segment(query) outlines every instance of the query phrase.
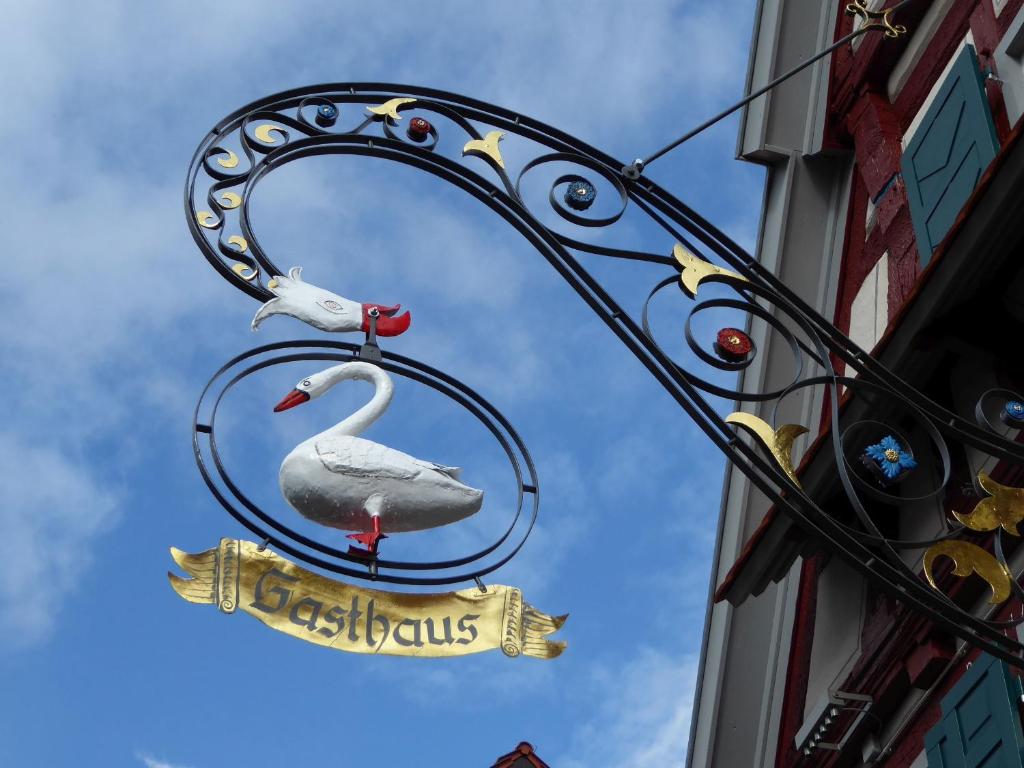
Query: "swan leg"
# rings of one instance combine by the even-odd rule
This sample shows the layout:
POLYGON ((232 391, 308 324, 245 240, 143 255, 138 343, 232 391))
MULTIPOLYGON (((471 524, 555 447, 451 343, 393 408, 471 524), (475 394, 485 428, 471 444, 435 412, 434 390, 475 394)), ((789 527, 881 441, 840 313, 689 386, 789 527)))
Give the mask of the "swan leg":
POLYGON ((374 494, 368 498, 364 505, 364 509, 371 517, 372 531, 363 533, 350 534, 346 537, 365 545, 366 549, 350 546, 349 553, 365 557, 377 557, 380 540, 388 536, 382 533, 380 515, 385 505, 384 497, 379 494, 374 494))

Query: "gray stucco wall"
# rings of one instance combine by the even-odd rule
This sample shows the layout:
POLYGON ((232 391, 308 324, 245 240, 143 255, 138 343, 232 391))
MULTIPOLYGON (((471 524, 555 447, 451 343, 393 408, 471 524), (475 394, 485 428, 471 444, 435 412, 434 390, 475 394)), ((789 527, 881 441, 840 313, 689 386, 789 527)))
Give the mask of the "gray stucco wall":
MULTIPOLYGON (((828 61, 812 67, 748 109, 740 131, 738 151, 743 158, 768 165, 757 255, 760 261, 824 316, 832 316, 841 255, 852 163, 846 158, 819 155, 828 73, 828 61)), ((774 766, 797 591, 798 560, 788 577, 736 608, 722 602, 709 608, 702 659, 701 687, 695 700, 688 765, 695 767, 774 766)), ((804 57, 829 44, 838 4, 819 0, 761 0, 754 30, 748 92, 798 63, 804 57)), ((721 582, 769 508, 768 501, 737 471, 729 467, 726 478, 712 587, 721 582)), ((755 322, 750 330, 760 353, 743 377, 742 386, 749 391, 792 381, 792 361, 787 344, 775 334, 767 337, 764 322, 755 322)), ((777 421, 816 425, 820 416, 819 398, 809 391, 785 399, 777 421)), ((771 421, 772 415, 746 403, 742 408, 771 421)), ((798 458, 806 444, 799 440, 794 451, 798 458)))

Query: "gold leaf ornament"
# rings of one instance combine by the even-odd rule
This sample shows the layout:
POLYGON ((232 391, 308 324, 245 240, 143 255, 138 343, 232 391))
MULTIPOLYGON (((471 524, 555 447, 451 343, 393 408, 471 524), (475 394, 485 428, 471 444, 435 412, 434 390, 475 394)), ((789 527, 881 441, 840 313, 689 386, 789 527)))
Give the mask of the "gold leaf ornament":
POLYGON ((253 132, 255 137, 261 142, 265 144, 272 145, 278 144, 278 136, 283 140, 285 136, 285 130, 281 127, 274 124, 266 123, 256 127, 253 132))
POLYGON ((977 531, 991 531, 1001 526, 1007 532, 1015 536, 1019 536, 1018 524, 1024 519, 1024 489, 1005 486, 991 479, 987 473, 981 470, 978 474, 979 484, 990 496, 978 502, 970 514, 953 513, 956 519, 967 527, 977 531))
POLYGON ((255 280, 259 273, 259 270, 255 267, 237 261, 232 267, 232 269, 239 277, 248 282, 255 280))
POLYGON ((498 145, 505 135, 503 131, 489 131, 483 139, 473 140, 466 143, 463 150, 463 156, 469 155, 480 156, 492 162, 499 168, 504 169, 505 165, 498 145))
POLYGON ((219 201, 222 207, 227 210, 235 209, 241 205, 241 197, 237 193, 228 191, 221 193, 219 201))
POLYGON ((924 574, 933 589, 939 590, 933 575, 933 569, 936 558, 942 556, 951 558, 954 562, 953 575, 963 578, 975 573, 985 580, 992 592, 988 603, 995 605, 1005 602, 1011 595, 1011 575, 1007 567, 988 552, 980 547, 965 541, 949 540, 932 545, 925 553, 923 560, 924 574))
POLYGON ((797 487, 802 487, 795 473, 792 457, 793 444, 796 438, 808 432, 807 428, 798 424, 784 424, 776 430, 765 421, 751 414, 743 412, 734 412, 725 419, 727 423, 741 427, 755 438, 772 456, 780 467, 797 487))
POLYGON ((222 167, 226 169, 231 169, 237 167, 239 163, 239 159, 236 153, 231 150, 221 150, 227 154, 222 154, 218 156, 216 162, 222 167))
POLYGON ((712 264, 698 257, 680 243, 676 243, 673 248, 673 256, 682 267, 680 278, 681 284, 690 298, 695 298, 700 284, 707 279, 716 282, 749 282, 746 278, 739 274, 712 264))
POLYGON ((366 109, 371 113, 380 117, 387 117, 396 121, 401 120, 399 113, 399 109, 406 105, 416 103, 416 98, 394 98, 389 100, 378 106, 368 106, 366 109))

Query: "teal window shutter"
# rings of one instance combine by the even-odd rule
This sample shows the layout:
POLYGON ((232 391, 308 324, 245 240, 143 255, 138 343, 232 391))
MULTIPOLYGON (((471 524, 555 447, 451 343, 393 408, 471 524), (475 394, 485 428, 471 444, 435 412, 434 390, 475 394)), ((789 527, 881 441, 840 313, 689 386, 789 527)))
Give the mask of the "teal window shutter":
POLYGON ((1005 663, 983 653, 941 702, 942 719, 924 736, 929 768, 1022 768, 1024 764, 1024 736, 1018 711, 1018 703, 1024 689, 1005 663))
POLYGON ((927 264, 933 251, 947 233, 987 167, 1000 149, 973 46, 967 45, 959 55, 903 154, 901 164, 922 265, 927 264))

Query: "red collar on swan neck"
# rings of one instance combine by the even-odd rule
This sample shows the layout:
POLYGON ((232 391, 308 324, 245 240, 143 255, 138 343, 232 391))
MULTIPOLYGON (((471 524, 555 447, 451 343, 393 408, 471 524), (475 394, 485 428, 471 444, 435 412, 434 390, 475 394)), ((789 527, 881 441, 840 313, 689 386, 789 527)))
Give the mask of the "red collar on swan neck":
POLYGON ((369 303, 363 303, 362 308, 362 321, 361 330, 366 333, 370 332, 372 312, 376 310, 376 334, 383 337, 396 336, 406 331, 411 326, 411 314, 407 311, 400 316, 396 316, 397 312, 401 309, 401 305, 388 306, 369 303))

